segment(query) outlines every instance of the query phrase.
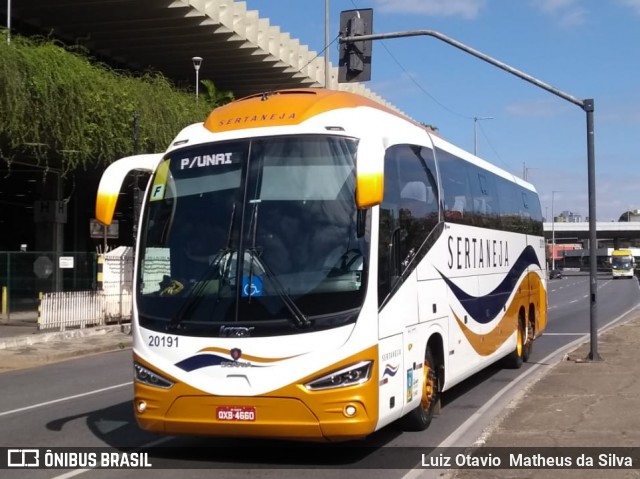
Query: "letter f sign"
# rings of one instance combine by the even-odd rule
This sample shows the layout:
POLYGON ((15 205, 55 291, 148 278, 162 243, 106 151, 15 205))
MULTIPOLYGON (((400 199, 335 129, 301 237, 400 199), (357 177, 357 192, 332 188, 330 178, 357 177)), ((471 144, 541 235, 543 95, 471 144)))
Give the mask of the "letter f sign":
POLYGON ((158 185, 153 185, 153 190, 151 194, 151 201, 162 200, 164 196, 164 192, 165 186, 160 184, 156 184, 158 185))

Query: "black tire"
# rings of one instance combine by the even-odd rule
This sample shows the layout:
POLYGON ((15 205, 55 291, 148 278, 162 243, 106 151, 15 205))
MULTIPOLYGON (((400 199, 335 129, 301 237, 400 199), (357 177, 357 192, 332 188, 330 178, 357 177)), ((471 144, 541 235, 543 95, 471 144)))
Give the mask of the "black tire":
POLYGON ((521 314, 518 321, 517 339, 514 351, 504 358, 504 367, 510 369, 519 369, 522 365, 524 361, 525 349, 526 332, 524 324, 525 320, 521 314))
POLYGON ((529 319, 526 323, 527 326, 526 331, 526 336, 524 340, 523 358, 523 362, 528 362, 533 348, 534 332, 534 326, 535 316, 533 311, 530 310, 529 319))
POLYGON ((423 431, 429 426, 434 415, 438 413, 440 409, 440 382, 433 356, 429 347, 425 353, 425 358, 422 370, 423 374, 421 400, 418 406, 403 417, 400 421, 402 428, 407 431, 423 431))

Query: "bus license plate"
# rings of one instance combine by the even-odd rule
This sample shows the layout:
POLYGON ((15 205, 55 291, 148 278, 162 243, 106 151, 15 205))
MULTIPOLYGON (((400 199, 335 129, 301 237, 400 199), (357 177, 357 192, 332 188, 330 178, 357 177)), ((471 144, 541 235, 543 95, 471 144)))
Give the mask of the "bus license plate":
POLYGON ((251 422, 256 420, 256 407, 224 406, 218 406, 216 412, 217 421, 232 421, 251 422))

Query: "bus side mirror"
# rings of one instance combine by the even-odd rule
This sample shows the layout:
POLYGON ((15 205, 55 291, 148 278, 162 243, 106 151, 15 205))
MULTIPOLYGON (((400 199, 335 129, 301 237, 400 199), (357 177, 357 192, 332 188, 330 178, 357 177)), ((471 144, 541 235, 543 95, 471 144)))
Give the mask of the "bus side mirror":
POLYGON ((385 150, 381 141, 369 140, 362 140, 358 146, 356 161, 356 199, 357 207, 362 209, 378 205, 382 202, 384 191, 384 162, 385 150))
POLYGON ((122 158, 110 164, 103 173, 98 188, 96 202, 96 219, 101 223, 109 226, 112 222, 118 198, 122 184, 127 174, 134 170, 140 170, 153 172, 162 158, 163 154, 141 154, 122 158))

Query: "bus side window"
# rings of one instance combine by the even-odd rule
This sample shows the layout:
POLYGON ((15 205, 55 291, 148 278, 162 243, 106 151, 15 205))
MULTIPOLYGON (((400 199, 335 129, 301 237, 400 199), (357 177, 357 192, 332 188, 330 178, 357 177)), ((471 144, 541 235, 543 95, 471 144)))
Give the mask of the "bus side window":
POLYGON ((446 221, 465 224, 474 224, 473 205, 471 187, 469 183, 468 172, 469 166, 466 162, 447 152, 437 149, 436 154, 442 185, 442 191, 445 196, 444 207, 444 216, 446 221))
POLYGON ((379 262, 379 305, 383 302, 396 285, 413 268, 426 252, 425 241, 437 223, 439 214, 437 177, 432 151, 427 148, 411 145, 396 145, 389 148, 385 156, 384 199, 380 207, 379 262))
POLYGON ((400 208, 408 211, 414 218, 424 217, 428 212, 428 190, 426 185, 420 181, 411 181, 404 185, 400 194, 401 204, 400 208))
POLYGON ((474 200, 473 210, 474 212, 474 223, 478 226, 493 228, 500 228, 498 205, 499 198, 496 188, 495 178, 491 175, 472 165, 470 169, 474 172, 471 174, 472 180, 472 193, 474 200))
POLYGON ((393 249, 394 237, 397 237, 397 232, 399 228, 399 195, 397 175, 397 166, 396 162, 389 160, 392 156, 388 150, 385 157, 384 176, 384 195, 383 200, 380 206, 379 221, 378 271, 378 302, 380 306, 391 291, 393 278, 397 277, 400 273, 397 270, 397 256, 393 249))
POLYGON ((466 207, 466 197, 462 195, 457 195, 459 196, 455 196, 451 210, 459 214, 460 218, 463 218, 466 207))

